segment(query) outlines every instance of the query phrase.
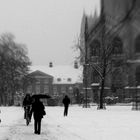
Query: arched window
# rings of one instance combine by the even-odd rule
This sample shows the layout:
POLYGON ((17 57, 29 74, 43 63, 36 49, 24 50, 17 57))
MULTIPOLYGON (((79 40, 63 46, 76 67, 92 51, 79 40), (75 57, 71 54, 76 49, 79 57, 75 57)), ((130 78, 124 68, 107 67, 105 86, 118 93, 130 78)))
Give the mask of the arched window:
POLYGON ((95 70, 93 70, 92 73, 91 77, 92 79, 93 84, 94 83, 98 83, 100 79, 99 80, 99 75, 97 71, 95 70))
POLYGON ((137 84, 140 85, 140 67, 139 65, 136 69, 136 73, 135 73, 137 84))
POLYGON ((100 42, 98 40, 94 40, 90 46, 90 56, 99 56, 100 52, 100 42))
POLYGON ((112 42, 113 52, 113 54, 122 54, 123 52, 123 45, 122 41, 119 37, 115 37, 112 42))
POLYGON ((140 35, 138 35, 135 40, 135 51, 136 53, 140 53, 140 35))
POLYGON ((112 73, 112 84, 113 86, 119 88, 117 87, 122 87, 124 83, 123 82, 124 80, 123 79, 124 77, 122 72, 122 68, 120 67, 116 68, 115 68, 112 73))

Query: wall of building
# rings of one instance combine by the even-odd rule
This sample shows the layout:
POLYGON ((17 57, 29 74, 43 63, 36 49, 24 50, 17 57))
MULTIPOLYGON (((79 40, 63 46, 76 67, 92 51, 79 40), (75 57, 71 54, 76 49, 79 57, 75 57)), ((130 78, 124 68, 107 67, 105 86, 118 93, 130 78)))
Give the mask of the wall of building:
MULTIPOLYGON (((136 4, 135 7, 129 17, 127 21, 122 24, 120 24, 121 26, 116 35, 116 37, 119 37, 122 42, 123 52, 121 55, 116 56, 112 58, 111 59, 117 62, 121 61, 120 65, 117 65, 113 64, 113 67, 111 72, 106 78, 106 80, 105 85, 111 88, 111 92, 108 94, 107 92, 106 95, 108 95, 112 92, 112 94, 119 97, 120 101, 122 101, 122 98, 127 98, 131 96, 132 98, 132 95, 131 90, 125 89, 126 86, 135 86, 136 84, 140 84, 140 81, 136 75, 136 70, 138 71, 137 69, 140 65, 140 52, 135 52, 136 46, 136 39, 137 37, 140 33, 140 13, 139 15, 140 1, 136 0, 136 4), (112 85, 113 84, 115 79, 116 79, 116 88, 112 91, 112 85), (118 69, 119 69, 120 73, 115 75, 115 77, 114 78, 112 74, 118 69)), ((106 21, 106 30, 108 30, 115 26, 121 20, 125 17, 127 13, 131 8, 133 0, 103 0, 106 21)), ((89 39, 87 45, 88 47, 88 58, 93 64, 93 59, 96 63, 96 58, 94 57, 90 57, 91 49, 90 49, 92 45, 94 46, 93 42, 96 38, 99 42, 101 41, 100 36, 101 38, 101 28, 97 26, 98 28, 97 33, 92 32, 91 36, 92 35, 93 37, 89 39)), ((96 77, 95 79, 96 75, 93 76, 93 68, 89 68, 88 71, 88 82, 89 86, 92 82, 98 82, 97 78, 96 77)))

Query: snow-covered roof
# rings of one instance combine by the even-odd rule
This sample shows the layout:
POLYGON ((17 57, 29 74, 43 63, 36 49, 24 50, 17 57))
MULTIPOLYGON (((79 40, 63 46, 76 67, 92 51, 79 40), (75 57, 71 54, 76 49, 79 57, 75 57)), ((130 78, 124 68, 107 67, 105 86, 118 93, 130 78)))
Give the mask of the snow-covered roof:
POLYGON ((99 86, 101 84, 97 83, 92 83, 91 86, 99 86))
POLYGON ((140 86, 135 86, 131 87, 133 86, 129 87, 131 86, 126 86, 125 89, 137 89, 135 88, 140 89, 140 86))
POLYGON ((31 66, 30 68, 30 72, 34 72, 34 71, 38 70, 45 73, 50 75, 53 76, 54 80, 53 79, 53 84, 73 84, 79 82, 77 83, 81 82, 82 84, 82 68, 80 67, 77 69, 76 70, 73 66, 69 65, 62 65, 50 67, 48 66, 43 66, 37 65, 39 66, 31 66))
POLYGON ((135 59, 137 60, 127 60, 127 63, 140 63, 140 59, 135 59))

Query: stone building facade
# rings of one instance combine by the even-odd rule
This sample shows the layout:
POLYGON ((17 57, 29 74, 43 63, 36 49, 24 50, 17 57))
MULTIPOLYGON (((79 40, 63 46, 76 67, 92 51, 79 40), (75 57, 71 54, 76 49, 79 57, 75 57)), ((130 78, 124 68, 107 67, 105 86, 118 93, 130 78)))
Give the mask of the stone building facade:
POLYGON ((48 94, 48 95, 52 93, 53 87, 52 85, 53 81, 53 76, 47 74, 38 70, 37 70, 33 72, 28 75, 28 77, 32 78, 33 79, 32 82, 25 87, 25 91, 23 92, 28 93, 32 95, 37 94, 48 94))
MULTIPOLYGON (((131 0, 101 0, 101 10, 103 7, 103 10, 105 21, 104 23, 101 22, 101 14, 97 17, 96 15, 92 25, 88 23, 89 20, 87 20, 87 26, 88 38, 86 46, 87 48, 87 57, 90 64, 97 63, 98 63, 99 59, 98 58, 100 51, 102 48, 102 44, 101 39, 103 31, 103 24, 105 25, 105 32, 111 32, 112 35, 111 38, 106 37, 106 42, 108 41, 111 45, 113 47, 112 52, 110 59, 111 65, 110 64, 111 70, 109 73, 106 78, 105 85, 107 88, 105 95, 106 96, 115 96, 119 97, 119 102, 123 101, 127 98, 131 98, 136 90, 137 89, 133 88, 140 85, 140 9, 140 1, 138 0, 135 1, 131 0), (121 22, 127 15, 130 12, 129 16, 125 22, 121 22)), ((100 79, 98 74, 94 68, 90 66, 88 68, 88 83, 89 87, 94 83, 100 83, 100 79)), ((81 31, 81 40, 83 40, 82 36, 85 31, 85 26, 84 26, 86 23, 85 18, 82 22, 83 27, 81 26, 82 30, 81 31)), ((81 45, 83 50, 85 51, 85 44, 81 45)), ((93 95, 97 94, 94 90, 93 95)), ((87 19, 91 17, 90 16, 88 17, 87 15, 87 19)))

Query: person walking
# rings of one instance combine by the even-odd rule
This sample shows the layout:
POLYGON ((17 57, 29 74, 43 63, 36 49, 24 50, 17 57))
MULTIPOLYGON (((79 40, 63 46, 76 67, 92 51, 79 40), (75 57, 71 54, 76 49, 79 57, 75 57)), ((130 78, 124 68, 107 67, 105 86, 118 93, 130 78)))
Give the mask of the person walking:
POLYGON ((63 101, 64 107, 64 116, 67 116, 68 114, 68 108, 70 103, 70 99, 66 94, 65 97, 64 96, 62 103, 63 101))
POLYGON ((40 134, 41 132, 41 121, 43 117, 43 115, 45 115, 46 114, 44 109, 45 109, 44 105, 43 104, 39 99, 40 98, 35 98, 35 100, 32 105, 32 111, 34 118, 34 133, 36 134, 40 134))
POLYGON ((30 115, 29 116, 29 118, 31 122, 32 113, 30 112, 31 110, 32 103, 32 99, 30 95, 31 94, 26 94, 26 95, 23 101, 23 105, 22 105, 24 108, 24 119, 26 119, 26 115, 30 115), (28 114, 26 114, 26 113, 27 113, 28 114))

